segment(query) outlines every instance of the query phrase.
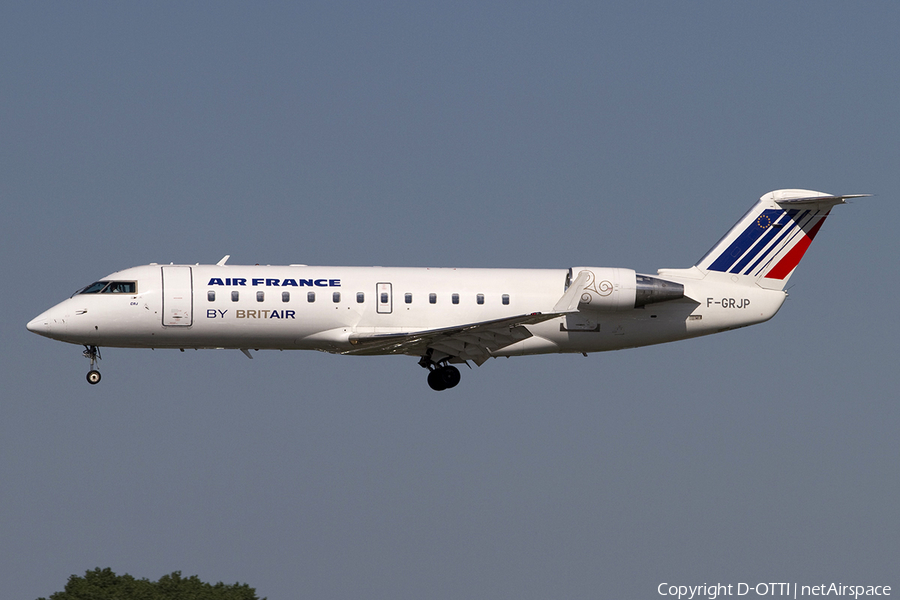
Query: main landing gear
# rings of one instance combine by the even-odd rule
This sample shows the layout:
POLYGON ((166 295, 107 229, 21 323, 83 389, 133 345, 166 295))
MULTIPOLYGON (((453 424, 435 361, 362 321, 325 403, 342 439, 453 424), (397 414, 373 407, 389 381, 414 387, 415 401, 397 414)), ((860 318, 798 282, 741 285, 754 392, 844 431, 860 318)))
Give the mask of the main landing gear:
POLYGON ((441 391, 454 387, 460 382, 461 376, 459 370, 455 367, 448 364, 446 358, 438 362, 432 361, 432 351, 430 348, 428 353, 420 358, 419 365, 429 370, 427 378, 428 385, 435 391, 441 391))
POLYGON ((435 391, 440 391, 454 387, 460 382, 461 376, 459 371, 456 367, 449 365, 437 367, 430 371, 427 378, 428 385, 435 391))
POLYGON ((101 378, 101 375, 98 369, 95 369, 95 364, 101 359, 99 347, 91 345, 92 346, 85 345, 85 349, 83 352, 83 357, 90 359, 90 369, 86 377, 88 383, 94 385, 100 382, 101 378))

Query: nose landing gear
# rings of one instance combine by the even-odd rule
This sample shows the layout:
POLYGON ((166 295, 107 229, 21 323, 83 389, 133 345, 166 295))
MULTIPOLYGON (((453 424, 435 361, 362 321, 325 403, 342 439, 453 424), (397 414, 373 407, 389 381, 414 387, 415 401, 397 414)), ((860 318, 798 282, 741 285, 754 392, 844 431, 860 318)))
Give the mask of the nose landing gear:
POLYGON ((98 369, 95 369, 95 364, 101 359, 99 347, 91 345, 92 346, 85 345, 85 349, 83 352, 83 357, 90 359, 90 369, 86 377, 88 383, 94 385, 100 382, 101 378, 101 375, 98 369))

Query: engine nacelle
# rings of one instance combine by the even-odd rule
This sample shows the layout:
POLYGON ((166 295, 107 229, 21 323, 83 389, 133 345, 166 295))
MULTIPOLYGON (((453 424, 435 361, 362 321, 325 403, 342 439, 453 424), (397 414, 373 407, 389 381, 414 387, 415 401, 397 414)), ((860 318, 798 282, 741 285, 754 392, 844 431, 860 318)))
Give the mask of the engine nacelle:
POLYGON ((588 280, 581 295, 580 308, 601 311, 612 311, 629 310, 645 306, 649 304, 679 299, 684 297, 684 287, 680 284, 650 276, 637 274, 634 270, 621 268, 578 267, 570 270, 567 284, 573 282, 583 272, 588 273, 588 280))

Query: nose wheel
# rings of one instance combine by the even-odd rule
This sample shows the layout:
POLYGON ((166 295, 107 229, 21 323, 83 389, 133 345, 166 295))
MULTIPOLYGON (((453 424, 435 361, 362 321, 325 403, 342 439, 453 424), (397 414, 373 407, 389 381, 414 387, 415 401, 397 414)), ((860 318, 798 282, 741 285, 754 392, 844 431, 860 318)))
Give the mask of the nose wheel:
POLYGON ((90 359, 90 369, 86 376, 86 380, 92 385, 99 383, 101 379, 101 375, 98 369, 94 368, 101 358, 99 347, 95 346, 87 346, 86 344, 83 354, 84 357, 90 359))

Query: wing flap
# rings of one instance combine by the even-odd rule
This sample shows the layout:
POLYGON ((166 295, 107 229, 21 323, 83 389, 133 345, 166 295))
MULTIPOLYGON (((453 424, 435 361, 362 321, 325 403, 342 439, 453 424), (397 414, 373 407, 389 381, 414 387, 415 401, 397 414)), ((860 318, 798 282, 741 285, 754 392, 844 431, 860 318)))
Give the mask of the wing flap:
POLYGON ((408 333, 368 334, 355 334, 350 337, 350 343, 355 347, 342 353, 349 355, 399 354, 422 355, 429 348, 433 348, 449 356, 465 360, 476 360, 488 357, 494 351, 532 336, 531 332, 524 326, 540 323, 558 317, 565 313, 552 312, 548 313, 533 313, 482 322, 408 333))

